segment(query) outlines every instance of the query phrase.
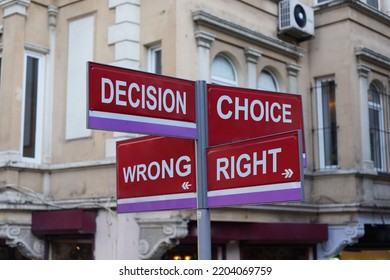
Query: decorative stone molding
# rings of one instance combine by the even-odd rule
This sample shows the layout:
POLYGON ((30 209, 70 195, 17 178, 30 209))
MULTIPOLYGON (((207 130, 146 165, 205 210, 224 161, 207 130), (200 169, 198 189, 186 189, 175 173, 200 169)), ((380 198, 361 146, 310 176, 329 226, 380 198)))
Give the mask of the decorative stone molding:
POLYGON ((115 60, 114 64, 118 66, 134 69, 139 69, 140 51, 140 0, 110 0, 108 4, 110 9, 115 9, 115 24, 108 27, 108 45, 114 45, 115 49, 115 60))
POLYGON ((0 226, 0 238, 6 239, 6 243, 8 246, 17 248, 20 253, 27 258, 32 259, 44 259, 44 242, 33 235, 29 226, 9 225, 8 224, 0 226))
POLYGON ((244 52, 246 57, 246 61, 252 63, 257 64, 258 58, 262 56, 263 53, 262 52, 252 48, 245 48, 244 52))
POLYGON ((368 66, 364 64, 358 64, 357 67, 357 69, 359 77, 363 78, 368 79, 369 73, 371 72, 371 68, 368 66))
POLYGON ((358 59, 366 61, 383 68, 387 70, 390 70, 390 57, 389 57, 365 47, 358 47, 356 48, 355 49, 355 54, 358 59))
POLYGON ((195 37, 197 42, 197 46, 200 47, 207 48, 205 49, 209 49, 211 48, 211 44, 216 38, 216 36, 215 36, 210 33, 204 31, 198 30, 195 33, 195 37))
POLYGON ((216 30, 220 31, 224 33, 235 37, 240 38, 252 44, 255 44, 265 48, 271 49, 276 52, 296 59, 303 57, 306 52, 305 50, 294 45, 288 43, 282 40, 272 37, 270 37, 238 24, 232 22, 215 15, 208 13, 204 11, 196 11, 192 13, 192 19, 197 25, 199 29, 203 26, 216 30))
POLYGON ((139 240, 139 255, 141 259, 159 259, 168 249, 173 247, 179 243, 179 239, 186 237, 188 233, 188 220, 187 220, 180 216, 176 216, 168 219, 138 219, 137 222, 140 228, 140 236, 143 238, 139 240))
POLYGON ((286 66, 288 76, 295 77, 297 77, 302 67, 300 65, 293 63, 287 63, 286 66))
POLYGON ((363 224, 352 224, 348 225, 330 226, 328 228, 329 232, 329 236, 327 241, 317 245, 317 259, 325 259, 336 255, 340 253, 340 252, 345 246, 357 243, 359 238, 363 236, 365 232, 363 224))
POLYGON ((48 21, 49 27, 56 27, 57 23, 58 7, 53 5, 49 5, 48 8, 48 14, 49 18, 48 21))
POLYGON ((10 15, 18 14, 24 16, 28 15, 27 14, 27 7, 30 5, 31 1, 29 0, 4 0, 0 1, 0 7, 4 9, 4 12, 3 17, 12 16, 10 15))

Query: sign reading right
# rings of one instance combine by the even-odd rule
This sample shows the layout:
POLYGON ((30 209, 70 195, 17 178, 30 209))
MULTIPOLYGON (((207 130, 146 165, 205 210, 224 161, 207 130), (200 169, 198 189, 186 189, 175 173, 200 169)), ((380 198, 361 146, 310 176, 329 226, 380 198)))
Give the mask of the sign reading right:
POLYGON ((208 201, 209 207, 225 206, 243 204, 295 201, 302 199, 303 173, 302 164, 301 135, 299 130, 293 132, 255 139, 217 147, 211 148, 207 151, 208 181, 208 201))
POLYGON ((208 85, 208 138, 210 147, 222 144, 232 143, 238 141, 296 130, 303 130, 303 118, 301 96, 297 95, 246 89, 214 85, 208 85))

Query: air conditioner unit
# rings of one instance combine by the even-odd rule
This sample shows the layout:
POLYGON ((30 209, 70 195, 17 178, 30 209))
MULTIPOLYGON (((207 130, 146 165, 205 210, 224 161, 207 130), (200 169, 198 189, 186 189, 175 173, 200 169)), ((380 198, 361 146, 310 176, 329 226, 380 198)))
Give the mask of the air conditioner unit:
POLYGON ((314 37, 314 12, 312 8, 303 4, 296 0, 283 0, 279 2, 279 33, 287 34, 301 40, 305 40, 314 37))

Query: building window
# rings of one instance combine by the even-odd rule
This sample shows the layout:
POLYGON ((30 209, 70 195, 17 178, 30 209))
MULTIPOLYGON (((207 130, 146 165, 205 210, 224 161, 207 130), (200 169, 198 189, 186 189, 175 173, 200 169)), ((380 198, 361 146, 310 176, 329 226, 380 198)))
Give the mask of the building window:
POLYGON ((149 72, 157 74, 162 74, 162 51, 161 46, 156 46, 149 49, 149 72))
POLYGON ((329 168, 333 168, 337 167, 338 163, 337 133, 336 108, 336 97, 335 90, 336 86, 334 80, 330 79, 331 80, 316 80, 316 85, 317 93, 318 131, 319 157, 320 169, 329 168))
POLYGON ((232 86, 237 86, 238 84, 236 71, 234 65, 228 57, 224 55, 220 54, 218 55, 217 55, 213 61, 211 69, 211 75, 212 83, 221 85, 232 86))
POLYGON ((65 140, 72 140, 84 138, 91 136, 91 130, 86 128, 86 118, 87 114, 85 113, 87 105, 86 103, 85 92, 87 81, 85 77, 87 61, 93 61, 94 45, 94 31, 95 21, 94 16, 87 16, 89 17, 79 18, 69 21, 68 27, 67 78, 66 115, 65 140))
POLYGON ((44 62, 43 56, 27 53, 25 60, 25 71, 24 92, 22 138, 22 157, 34 159, 39 161, 40 157, 42 125, 42 101, 44 86, 44 62))
POLYGON ((379 0, 363 0, 361 1, 372 7, 379 10, 379 0))
POLYGON ((369 87, 368 95, 369 117, 370 148, 371 152, 371 159, 373 160, 375 168, 379 170, 383 170, 385 165, 384 158, 385 151, 384 142, 383 112, 382 104, 381 99, 379 88, 375 84, 371 83, 369 87))
POLYGON ((52 240, 50 243, 50 259, 55 260, 94 260, 93 251, 93 239, 59 239, 57 240, 52 240))
POLYGON ((257 88, 261 90, 272 91, 276 92, 279 91, 279 86, 276 78, 274 74, 268 70, 263 70, 260 74, 258 81, 257 88))
POLYGON ((332 0, 317 0, 315 1, 319 4, 320 3, 326 2, 330 2, 332 0))

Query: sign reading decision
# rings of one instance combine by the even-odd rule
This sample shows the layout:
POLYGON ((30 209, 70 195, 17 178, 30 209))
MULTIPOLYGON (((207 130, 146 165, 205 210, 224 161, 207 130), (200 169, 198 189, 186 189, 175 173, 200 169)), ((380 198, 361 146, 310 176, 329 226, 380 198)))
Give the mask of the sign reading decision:
POLYGON ((159 75, 89 62, 88 67, 88 128, 126 132, 159 135, 195 139, 197 135, 195 120, 195 82, 177 79, 159 75))
POLYGON ((302 173, 302 154, 301 145, 302 137, 299 130, 283 134, 249 140, 237 143, 220 146, 208 149, 207 153, 208 181, 208 203, 210 207, 235 205, 236 204, 244 204, 278 202, 302 200, 303 171, 302 173))
POLYGON ((194 140, 179 138, 173 138, 153 136, 144 137, 117 142, 117 213, 188 208, 196 208, 196 194, 195 145, 194 140))

